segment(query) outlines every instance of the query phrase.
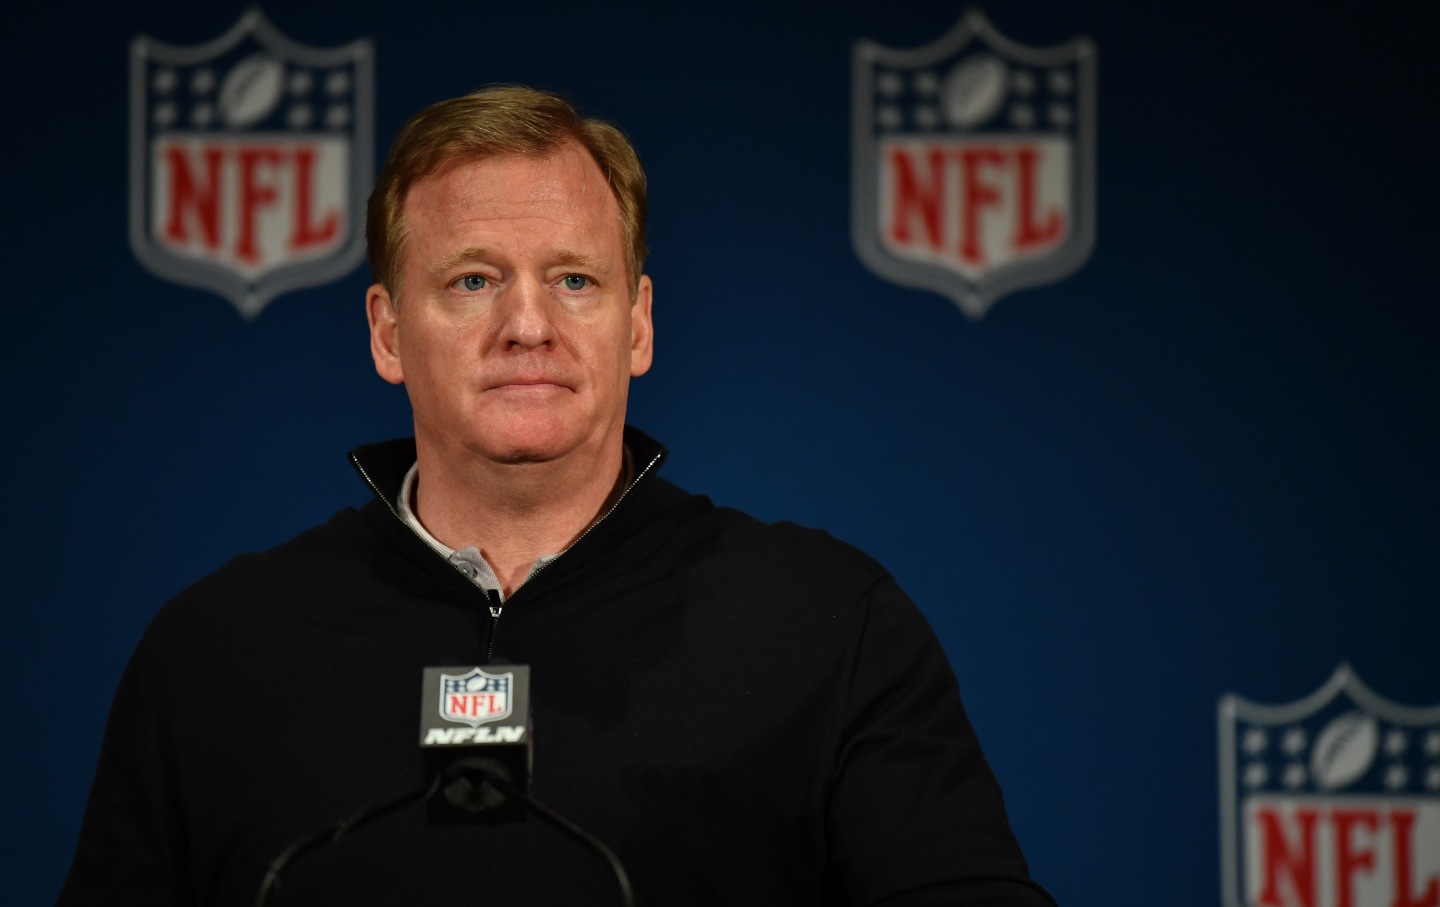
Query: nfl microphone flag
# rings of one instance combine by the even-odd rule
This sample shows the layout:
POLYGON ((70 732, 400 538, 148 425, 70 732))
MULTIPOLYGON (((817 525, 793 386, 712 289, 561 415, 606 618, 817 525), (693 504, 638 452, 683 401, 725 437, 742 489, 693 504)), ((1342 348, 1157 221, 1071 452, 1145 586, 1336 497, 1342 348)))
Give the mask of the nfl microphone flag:
MULTIPOLYGON (((529 714, 529 666, 505 665, 488 671, 478 666, 426 667, 423 674, 420 737, 427 775, 451 771, 461 759, 478 756, 489 761, 494 772, 524 794, 529 794, 532 756, 529 714)), ((497 810, 487 810, 489 819, 522 819, 525 811, 519 803, 509 803, 497 810)), ((456 820, 456 814, 437 807, 431 810, 432 821, 445 822, 456 820)))

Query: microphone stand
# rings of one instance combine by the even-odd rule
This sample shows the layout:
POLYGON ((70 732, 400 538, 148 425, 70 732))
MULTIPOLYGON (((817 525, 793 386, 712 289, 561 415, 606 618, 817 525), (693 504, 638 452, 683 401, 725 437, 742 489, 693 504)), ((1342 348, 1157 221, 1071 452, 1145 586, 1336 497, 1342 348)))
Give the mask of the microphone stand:
POLYGON ((438 773, 428 786, 406 794, 393 800, 364 808, 349 818, 342 819, 331 826, 300 838, 284 849, 271 863, 263 879, 255 900, 255 907, 266 907, 272 891, 279 891, 280 874, 287 865, 300 856, 338 839, 352 829, 368 823, 412 804, 426 802, 440 789, 441 777, 438 773))
POLYGON ((636 907, 633 889, 626 871, 617 856, 605 843, 576 824, 528 795, 513 784, 509 772, 497 760, 481 757, 468 757, 455 762, 434 777, 428 785, 390 801, 366 807, 355 814, 328 827, 300 838, 284 849, 271 863, 257 892, 254 907, 268 907, 272 893, 279 890, 281 872, 292 862, 304 854, 336 841, 349 831, 410 805, 426 802, 443 790, 447 801, 459 809, 476 813, 497 807, 511 799, 517 800, 545 821, 595 851, 607 861, 615 875, 624 907, 636 907))

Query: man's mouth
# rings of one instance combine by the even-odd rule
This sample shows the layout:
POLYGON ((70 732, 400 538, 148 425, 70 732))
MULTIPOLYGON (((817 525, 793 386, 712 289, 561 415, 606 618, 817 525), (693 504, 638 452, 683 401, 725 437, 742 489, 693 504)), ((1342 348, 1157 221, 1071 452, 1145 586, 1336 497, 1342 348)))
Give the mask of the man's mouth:
POLYGON ((569 387, 564 382, 556 378, 546 377, 518 377, 503 380, 492 385, 491 389, 500 390, 522 390, 531 389, 542 390, 546 388, 562 389, 569 387))

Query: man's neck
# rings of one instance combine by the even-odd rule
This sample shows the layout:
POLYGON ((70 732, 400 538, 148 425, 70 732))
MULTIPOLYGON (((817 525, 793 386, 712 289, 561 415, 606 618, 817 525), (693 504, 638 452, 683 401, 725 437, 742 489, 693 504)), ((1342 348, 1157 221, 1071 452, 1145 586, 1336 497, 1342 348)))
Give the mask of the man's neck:
POLYGON ((526 579, 538 557, 564 551, 598 520, 624 490, 626 474, 623 446, 597 459, 508 464, 487 461, 467 462, 457 469, 450 458, 437 456, 419 446, 419 475, 414 506, 418 519, 436 539, 456 550, 475 545, 494 570, 507 597, 526 579))

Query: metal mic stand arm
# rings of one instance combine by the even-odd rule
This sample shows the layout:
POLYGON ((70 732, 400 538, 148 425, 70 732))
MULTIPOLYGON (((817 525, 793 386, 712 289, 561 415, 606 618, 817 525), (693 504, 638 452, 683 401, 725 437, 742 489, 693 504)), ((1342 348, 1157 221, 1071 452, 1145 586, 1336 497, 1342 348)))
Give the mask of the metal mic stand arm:
POLYGON ((576 824, 528 795, 513 784, 507 771, 494 760, 481 757, 471 757, 455 762, 441 774, 448 799, 458 807, 479 811, 499 805, 499 801, 495 801, 485 796, 487 788, 519 801, 544 820, 598 853, 608 862, 615 875, 624 907, 636 907, 634 892, 627 873, 617 855, 601 840, 576 824), (465 795, 459 793, 453 783, 472 773, 481 775, 481 783, 465 795))

